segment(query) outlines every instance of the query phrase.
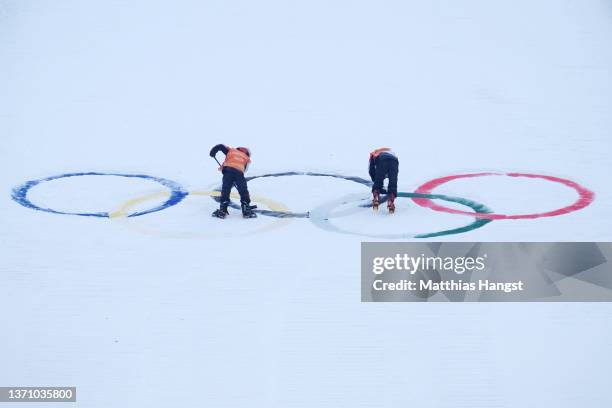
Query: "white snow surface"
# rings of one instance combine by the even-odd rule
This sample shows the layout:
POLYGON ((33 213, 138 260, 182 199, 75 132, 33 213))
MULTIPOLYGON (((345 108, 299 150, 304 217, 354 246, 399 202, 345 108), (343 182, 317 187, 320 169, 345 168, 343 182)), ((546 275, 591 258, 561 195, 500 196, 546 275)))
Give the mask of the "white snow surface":
MULTIPOLYGON (((156 1, 0 0, 0 263, 1 385, 77 385, 79 407, 544 407, 612 407, 608 382, 612 356, 612 307, 608 304, 360 304, 360 242, 371 238, 323 231, 306 219, 278 220, 266 216, 244 221, 235 209, 225 221, 209 217, 216 205, 208 195, 191 195, 173 208, 131 219, 109 219, 52 214, 22 207, 11 199, 11 189, 29 180, 75 172, 147 174, 176 181, 192 192, 208 192, 220 183, 220 175, 208 152, 214 144, 245 145, 254 153, 249 175, 291 171, 315 171, 367 178, 368 152, 389 145, 400 157, 399 190, 407 192, 436 177, 481 171, 538 173, 574 180, 597 194, 591 206, 568 215, 534 220, 500 220, 468 233, 434 238, 438 241, 612 241, 610 158, 612 136, 612 3, 603 0, 319 1, 156 1)), ((165 190, 152 181, 105 176, 57 179, 34 187, 28 196, 38 205, 63 211, 113 212, 132 199, 165 190)), ((543 212, 570 204, 577 195, 566 187, 541 180, 489 177, 452 181, 435 192, 472 199, 503 213, 543 212)), ((304 212, 347 195, 368 194, 368 188, 342 179, 294 176, 253 180, 248 184, 252 194, 304 212)), ((454 228, 472 222, 470 217, 435 212, 400 197, 395 216, 363 210, 334 220, 335 225, 365 234, 423 232, 454 228)), ((131 207, 133 211, 160 204, 160 196, 131 207)))

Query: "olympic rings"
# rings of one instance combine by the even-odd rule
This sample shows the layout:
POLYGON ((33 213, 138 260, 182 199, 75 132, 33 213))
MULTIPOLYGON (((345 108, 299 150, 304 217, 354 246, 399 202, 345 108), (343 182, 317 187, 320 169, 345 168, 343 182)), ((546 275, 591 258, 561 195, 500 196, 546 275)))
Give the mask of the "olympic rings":
MULTIPOLYGON (((136 230, 147 235, 151 235, 160 236, 164 238, 191 239, 214 239, 227 237, 248 236, 278 228, 288 224, 292 220, 279 218, 272 223, 263 226, 252 231, 241 232, 234 234, 228 234, 216 233, 214 234, 182 232, 169 232, 148 228, 133 222, 124 222, 123 225, 136 230)), ((169 196, 169 192, 157 192, 132 199, 120 205, 118 209, 114 211, 110 214, 109 218, 113 220, 119 220, 129 218, 128 212, 137 205, 145 202, 169 196)), ((285 212, 289 211, 285 205, 276 201, 257 196, 252 197, 259 203, 263 203, 275 211, 285 212)), ((221 194, 216 191, 190 191, 188 196, 207 196, 216 197, 221 194)), ((237 194, 233 193, 231 198, 239 198, 237 194)))
POLYGON ((101 173, 95 172, 87 172, 85 173, 71 173, 34 180, 29 181, 13 189, 12 194, 12 199, 24 207, 46 212, 57 214, 109 218, 109 212, 85 213, 65 212, 37 206, 30 201, 27 196, 29 191, 35 186, 41 183, 63 178, 82 176, 111 176, 133 178, 139 178, 154 181, 168 188, 170 192, 166 201, 157 207, 127 215, 129 217, 135 217, 163 210, 177 204, 183 200, 188 193, 183 188, 180 184, 167 179, 138 174, 101 173))
MULTIPOLYGON (((373 183, 371 181, 358 177, 349 177, 331 173, 303 172, 282 172, 278 173, 272 173, 248 177, 244 178, 247 182, 255 179, 262 178, 273 177, 296 176, 331 177, 350 181, 370 187, 373 183)), ((309 218, 309 212, 274 211, 268 210, 255 210, 255 212, 263 215, 281 218, 309 218)), ((239 205, 230 202, 230 206, 233 208, 240 209, 239 205)), ((212 197, 218 202, 220 201, 219 196, 212 197)), ((214 191, 221 191, 221 187, 217 187, 214 191)))
MULTIPOLYGON (((476 220, 465 226, 453 229, 434 232, 414 234, 361 234, 343 230, 333 225, 329 220, 330 214, 334 217, 348 215, 372 204, 360 204, 354 208, 331 214, 333 209, 352 200, 363 200, 363 194, 353 194, 320 206, 311 212, 292 212, 284 205, 275 201, 260 197, 254 197, 255 201, 265 204, 269 209, 256 210, 258 213, 278 218, 276 222, 253 231, 239 234, 241 236, 248 235, 276 228, 289 222, 289 218, 310 218, 315 225, 323 229, 340 233, 387 239, 418 238, 429 238, 466 232, 482 227, 493 220, 504 219, 531 219, 556 216, 579 210, 591 204, 595 196, 593 192, 573 181, 557 177, 525 173, 490 173, 463 174, 438 178, 423 184, 413 193, 401 192, 397 196, 410 198, 420 206, 447 213, 473 216, 476 220), (485 206, 472 200, 438 194, 431 194, 433 190, 443 184, 456 179, 482 177, 485 176, 503 176, 541 179, 561 184, 575 190, 579 197, 574 203, 562 208, 542 213, 510 215, 495 213, 485 206), (437 204, 432 201, 437 199, 461 204, 470 208, 474 211, 463 211, 437 204)), ((64 174, 41 179, 28 181, 12 190, 12 199, 23 206, 32 209, 57 214, 123 219, 132 218, 166 209, 183 201, 187 195, 209 196, 218 201, 220 193, 218 188, 214 191, 196 191, 189 193, 178 183, 171 180, 139 174, 85 172, 64 174), (41 207, 31 202, 28 196, 29 191, 37 185, 47 181, 78 176, 109 176, 133 178, 155 181, 169 190, 150 194, 126 201, 113 212, 95 212, 91 213, 67 212, 41 207), (165 198, 164 203, 146 210, 130 212, 136 205, 152 200, 165 198)), ((283 172, 247 177, 247 182, 258 178, 291 176, 295 175, 338 178, 354 182, 369 187, 373 184, 369 180, 357 177, 350 177, 329 173, 303 172, 283 172)), ((169 233, 146 229, 132 223, 131 227, 145 233, 177 238, 191 237, 208 238, 212 237, 186 233, 169 233)), ((232 194, 231 198, 237 198, 237 194, 232 194)), ((235 204, 231 204, 233 208, 240 208, 235 204)), ((229 236, 217 234, 213 237, 229 236)))
MULTIPOLYGON (((453 229, 434 232, 414 234, 402 233, 404 234, 362 234, 341 229, 331 223, 329 219, 331 211, 338 206, 359 198, 363 199, 363 195, 354 194, 335 200, 323 205, 312 211, 310 219, 314 225, 325 230, 345 234, 356 235, 380 239, 398 239, 421 238, 430 238, 467 232, 480 228, 493 221, 485 218, 481 216, 492 212, 484 205, 468 199, 436 194, 435 195, 429 194, 398 192, 397 197, 406 197, 414 199, 425 199, 430 200, 437 199, 461 204, 469 207, 475 211, 470 214, 476 218, 473 222, 465 226, 453 229)), ((342 216, 357 211, 362 207, 358 207, 350 211, 343 211, 342 216)), ((340 215, 337 212, 335 216, 340 215)))
MULTIPOLYGON (((450 181, 458 179, 488 176, 498 176, 521 177, 541 179, 561 184, 575 190, 579 196, 577 200, 570 205, 554 210, 546 212, 529 214, 509 215, 493 213, 478 215, 478 217, 491 220, 510 219, 532 219, 562 215, 570 213, 581 209, 591 204, 594 199, 594 193, 586 188, 575 182, 565 179, 551 176, 523 173, 476 173, 472 174, 465 174, 442 177, 434 179, 425 183, 416 189, 415 193, 425 194, 429 194, 437 187, 450 181)), ((454 209, 433 203, 429 198, 412 197, 413 201, 419 205, 437 211, 454 214, 467 215, 473 215, 473 213, 454 209)))

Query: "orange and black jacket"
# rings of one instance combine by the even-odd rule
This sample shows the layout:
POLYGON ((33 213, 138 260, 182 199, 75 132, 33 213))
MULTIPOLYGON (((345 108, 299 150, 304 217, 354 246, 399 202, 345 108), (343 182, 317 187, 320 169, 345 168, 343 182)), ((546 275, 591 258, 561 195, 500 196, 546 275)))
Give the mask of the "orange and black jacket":
POLYGON ((250 162, 250 157, 245 153, 239 150, 222 144, 218 144, 211 149, 210 154, 213 157, 220 151, 226 155, 225 159, 221 166, 221 170, 227 167, 232 168, 244 173, 247 169, 250 162))
POLYGON ((374 151, 370 153, 369 164, 369 174, 373 182, 375 180, 376 172, 376 166, 379 161, 384 160, 394 160, 398 161, 397 156, 393 153, 391 149, 386 147, 385 147, 374 150, 374 151))

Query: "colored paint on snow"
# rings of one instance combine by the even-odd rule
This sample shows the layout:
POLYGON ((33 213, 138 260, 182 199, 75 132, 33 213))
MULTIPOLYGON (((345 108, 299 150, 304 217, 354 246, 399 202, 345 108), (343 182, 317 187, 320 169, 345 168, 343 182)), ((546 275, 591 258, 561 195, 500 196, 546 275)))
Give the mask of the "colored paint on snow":
POLYGON ((187 193, 179 183, 167 179, 141 174, 99 173, 101 172, 82 172, 78 173, 69 173, 45 178, 41 179, 28 181, 21 185, 14 188, 12 192, 12 199, 24 207, 40 211, 56 214, 108 218, 111 216, 108 212, 67 212, 41 207, 31 202, 28 197, 29 191, 34 187, 42 183, 64 178, 87 176, 108 176, 132 178, 138 178, 153 181, 169 189, 170 193, 167 200, 158 206, 128 215, 130 217, 135 217, 163 210, 179 203, 186 197, 187 193))
MULTIPOLYGON (((129 200, 119 206, 111 215, 111 220, 123 220, 122 225, 143 234, 165 238, 176 239, 208 239, 231 238, 248 236, 270 231, 286 225, 292 220, 288 218, 280 218, 274 219, 272 223, 260 227, 251 231, 238 231, 231 233, 210 232, 206 231, 190 232, 184 232, 170 231, 148 227, 132 221, 127 221, 130 217, 126 215, 136 206, 161 197, 169 196, 169 192, 165 191, 145 195, 129 200)), ((272 211, 281 212, 289 212, 289 208, 282 203, 271 199, 254 195, 252 197, 256 202, 264 204, 269 207, 272 211)), ((216 191, 192 191, 188 193, 191 196, 205 196, 216 197, 220 196, 220 192, 216 191)), ((231 197, 235 199, 240 198, 236 193, 232 193, 231 197)), ((246 220, 247 223, 253 222, 246 220)), ((215 220, 219 222, 225 221, 215 220)))
MULTIPOLYGON (((362 195, 355 194, 337 199, 323 205, 312 211, 310 219, 313 224, 327 231, 345 234, 361 236, 379 239, 412 239, 416 238, 420 239, 465 233, 482 227, 493 221, 491 220, 478 217, 471 223, 461 227, 446 230, 422 233, 380 234, 369 234, 354 232, 339 228, 331 223, 330 219, 338 217, 338 213, 332 214, 333 210, 339 206, 350 202, 364 199, 362 195)), ((490 213, 493 212, 484 205, 468 199, 437 194, 431 194, 398 192, 398 197, 427 199, 430 200, 440 200, 454 202, 469 207, 474 211, 473 216, 490 213)), ((342 212, 343 216, 358 212, 363 211, 363 206, 357 205, 348 212, 342 212)))
MULTIPOLYGON (((567 214, 585 208, 593 202, 595 195, 593 192, 577 183, 570 180, 552 176, 524 173, 499 173, 486 172, 482 173, 478 173, 454 175, 437 178, 429 181, 423 184, 415 190, 415 193, 426 194, 431 194, 434 189, 453 180, 489 176, 501 176, 530 178, 546 180, 566 186, 576 191, 578 198, 574 203, 564 207, 550 211, 537 213, 527 214, 510 215, 494 213, 478 214, 479 218, 492 220, 511 219, 532 219, 557 216, 567 214)), ((458 210, 440 205, 427 198, 423 198, 413 197, 413 201, 419 205, 437 211, 462 215, 474 216, 473 212, 458 210)))
MULTIPOLYGON (((438 211, 476 217, 475 221, 463 227, 430 233, 416 234, 384 234, 378 235, 358 234, 372 237, 396 239, 407 238, 429 238, 466 232, 479 228, 496 219, 530 219, 562 215, 587 207, 594 199, 594 193, 575 182, 558 177, 525 173, 503 173, 483 172, 448 176, 435 179, 423 184, 413 193, 398 193, 398 197, 409 197, 418 205, 438 211), (486 176, 500 176, 534 178, 561 184, 575 190, 580 197, 569 206, 547 212, 530 214, 510 215, 494 213, 485 206, 468 199, 438 194, 431 194, 433 190, 444 184, 457 179, 483 177, 486 176), (440 200, 454 202, 470 208, 474 211, 464 211, 450 208, 436 203, 432 200, 440 200)), ((84 173, 70 173, 29 181, 13 189, 12 198, 21 205, 28 208, 58 214, 108 218, 126 218, 139 216, 163 210, 179 203, 189 194, 179 183, 166 179, 139 174, 83 172, 84 173), (129 200, 112 212, 94 212, 88 213, 66 212, 41 207, 28 200, 28 192, 34 187, 44 182, 64 178, 80 176, 109 176, 138 178, 154 181, 166 187, 169 191, 155 193, 129 200), (131 209, 141 203, 160 198, 167 198, 162 204, 147 210, 131 213, 131 209)), ((292 212, 286 206, 265 198, 255 199, 271 208, 255 210, 258 214, 279 218, 311 218, 316 225, 336 232, 347 233, 329 224, 330 212, 336 207, 347 202, 347 196, 315 209, 319 216, 311 217, 311 212, 292 212)), ((248 181, 260 178, 275 177, 298 176, 330 177, 351 181, 369 187, 373 184, 368 180, 358 177, 345 176, 333 173, 301 172, 290 171, 246 177, 248 181)), ((213 191, 199 191, 196 195, 206 195, 218 200, 220 187, 213 191)), ((368 204, 357 206, 357 210, 370 205, 368 204)), ((232 208, 239 208, 238 204, 232 203, 232 208)))

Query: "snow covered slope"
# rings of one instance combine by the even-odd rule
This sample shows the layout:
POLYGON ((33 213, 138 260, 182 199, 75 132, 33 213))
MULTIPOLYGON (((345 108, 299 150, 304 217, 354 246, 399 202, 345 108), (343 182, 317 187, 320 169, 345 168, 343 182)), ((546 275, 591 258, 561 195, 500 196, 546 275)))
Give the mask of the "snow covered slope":
MULTIPOLYGON (((612 119, 612 4, 604 0, 424 1, 76 1, 4 0, 0 2, 0 230, 1 337, 3 353, 0 385, 77 385, 79 407, 259 406, 264 407, 445 407, 610 406, 607 372, 612 360, 612 308, 605 304, 360 304, 359 247, 368 235, 415 234, 458 228, 472 222, 471 217, 436 212, 401 197, 394 217, 357 207, 357 201, 336 202, 334 225, 365 236, 329 232, 306 218, 242 220, 235 209, 224 222, 209 217, 217 204, 209 197, 220 181, 216 163, 207 155, 213 144, 248 145, 254 154, 250 175, 289 172, 315 172, 367 179, 367 153, 380 146, 392 146, 401 159, 399 189, 405 193, 436 177, 484 171, 543 174, 573 180, 596 194, 590 206, 566 215, 530 220, 496 220, 478 229, 434 240, 499 241, 612 241, 610 162, 612 119), (181 203, 162 211, 128 219, 119 215, 162 205, 166 188, 149 179, 91 175, 56 179, 32 187, 27 196, 36 205, 64 212, 111 213, 111 218, 62 215, 25 208, 12 199, 13 189, 30 180, 81 172, 149 175, 174 181, 190 193, 181 203)), ((544 212, 569 205, 577 198, 574 190, 542 179, 486 177, 453 181, 436 189, 437 193, 470 199, 505 214, 544 212)), ((342 178, 298 175, 253 179, 248 186, 261 208, 306 213, 343 197, 368 198, 368 187, 342 178)))

